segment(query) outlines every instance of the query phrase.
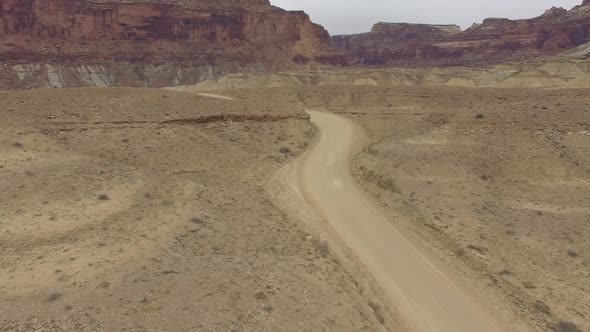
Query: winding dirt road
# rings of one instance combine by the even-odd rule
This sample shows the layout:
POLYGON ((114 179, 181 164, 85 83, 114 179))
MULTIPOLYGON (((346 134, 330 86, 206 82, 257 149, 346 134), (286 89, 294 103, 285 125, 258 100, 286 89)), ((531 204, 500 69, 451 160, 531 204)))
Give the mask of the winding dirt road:
POLYGON ((283 178, 292 189, 303 195, 308 204, 329 223, 341 241, 346 244, 354 254, 373 276, 381 288, 396 306, 402 316, 408 320, 412 330, 419 331, 463 331, 468 332, 507 331, 471 297, 457 285, 457 283, 437 266, 442 266, 423 253, 380 214, 378 207, 358 186, 350 174, 350 158, 360 147, 363 139, 362 132, 348 120, 333 114, 318 112, 309 112, 312 116, 312 122, 319 130, 319 138, 313 148, 291 165, 291 169, 296 170, 283 178))

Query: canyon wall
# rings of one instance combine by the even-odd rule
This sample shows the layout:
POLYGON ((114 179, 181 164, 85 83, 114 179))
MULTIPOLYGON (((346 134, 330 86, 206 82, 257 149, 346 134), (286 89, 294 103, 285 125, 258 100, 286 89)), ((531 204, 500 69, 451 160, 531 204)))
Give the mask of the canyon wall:
POLYGON ((287 67, 298 63, 321 62, 336 63, 343 62, 342 58, 329 49, 329 35, 322 27, 311 22, 304 12, 290 12, 271 6, 268 0, 143 1, 121 2, 60 0, 2 0, 0 9, 0 86, 31 87, 44 86, 83 86, 90 82, 101 82, 107 85, 137 85, 159 86, 196 83, 205 79, 236 71, 261 71, 287 67))
POLYGON ((590 43, 590 0, 571 10, 553 8, 537 18, 522 20, 491 18, 464 31, 459 26, 397 23, 377 23, 369 33, 330 37, 324 28, 312 22, 305 12, 286 11, 271 5, 269 0, 98 0, 0 0, 0 89, 13 88, 97 86, 145 86, 156 87, 194 84, 234 72, 273 72, 298 68, 373 66, 385 67, 390 66, 426 67, 437 66, 484 66, 556 54, 590 43))
POLYGON ((356 35, 334 36, 331 41, 342 53, 346 54, 351 63, 356 65, 393 66, 397 65, 410 66, 484 66, 509 61, 529 59, 536 56, 553 55, 586 43, 590 42, 590 0, 585 0, 583 4, 569 11, 562 8, 553 8, 536 18, 524 20, 513 20, 498 18, 491 18, 464 31, 455 26, 449 26, 396 23, 377 23, 370 32, 356 35))

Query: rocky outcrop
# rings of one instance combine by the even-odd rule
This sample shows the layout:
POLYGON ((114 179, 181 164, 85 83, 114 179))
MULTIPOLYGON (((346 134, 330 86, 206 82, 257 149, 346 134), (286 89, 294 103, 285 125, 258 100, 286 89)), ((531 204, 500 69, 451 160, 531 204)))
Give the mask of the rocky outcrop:
POLYGON ((526 59, 536 56, 556 54, 583 44, 590 42, 590 0, 585 0, 584 4, 569 11, 562 8, 553 8, 536 18, 525 20, 512 20, 500 18, 485 19, 483 23, 462 31, 458 27, 415 24, 395 24, 379 23, 374 26, 371 32, 357 35, 335 36, 332 39, 333 44, 349 57, 350 63, 362 65, 398 65, 421 66, 444 65, 473 66, 489 65, 513 60, 526 59))
POLYGON ((287 67, 296 63, 317 61, 338 62, 341 58, 326 51, 330 35, 320 26, 312 23, 306 13, 285 11, 271 6, 268 0, 212 0, 198 1, 176 0, 159 1, 140 0, 121 2, 62 0, 3 0, 0 4, 0 64, 0 85, 22 87, 45 85, 54 86, 83 86, 90 82, 112 85, 141 85, 158 86, 194 83, 229 72, 273 69, 287 67))

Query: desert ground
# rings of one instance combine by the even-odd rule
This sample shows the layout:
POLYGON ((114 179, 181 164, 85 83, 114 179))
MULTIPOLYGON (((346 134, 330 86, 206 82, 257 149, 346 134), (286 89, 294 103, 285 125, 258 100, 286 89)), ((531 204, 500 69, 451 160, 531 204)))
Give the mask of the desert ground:
POLYGON ((555 1, 555 6, 528 1, 469 7, 467 3, 419 3, 374 4, 357 0, 362 10, 336 2, 255 0, 0 0, 0 331, 219 331, 590 332, 590 0, 555 1))
POLYGON ((570 331, 571 321, 585 331, 589 328, 590 300, 590 245, 588 241, 590 214, 590 98, 586 90, 412 88, 358 88, 347 91, 326 88, 307 94, 305 98, 310 107, 322 107, 350 118, 367 130, 370 143, 354 162, 353 172, 359 183, 378 200, 393 222, 455 269, 458 274, 472 280, 475 289, 482 287, 497 294, 515 307, 516 312, 528 318, 533 326, 542 330, 570 331))
POLYGON ((355 181, 379 207, 384 218, 419 248, 447 267, 450 275, 515 331, 585 331, 590 329, 590 149, 590 95, 586 89, 560 89, 361 86, 280 86, 272 88, 228 89, 214 92, 235 100, 186 92, 152 89, 76 89, 0 92, 0 176, 2 187, 0 194, 0 330, 13 331, 127 330, 270 331, 402 331, 409 330, 394 301, 390 301, 344 242, 337 240, 320 217, 306 210, 276 182, 276 177, 318 142, 318 130, 311 125, 306 109, 333 113, 358 125, 364 133, 360 154, 354 155, 350 169, 355 181))
POLYGON ((270 175, 306 149, 314 133, 303 110, 274 99, 229 101, 163 90, 139 89, 71 89, 0 93, 0 147, 0 229, 0 331, 164 331, 352 330, 375 331, 395 328, 395 322, 385 313, 373 313, 380 302, 333 258, 322 240, 274 206, 264 188, 270 175), (247 114, 257 120, 243 121, 231 114, 247 114), (204 120, 209 115, 229 114, 225 119, 204 120))
MULTIPOLYGON (((442 261, 485 302, 491 303, 506 320, 516 323, 522 318, 535 330, 584 331, 590 329, 590 288, 590 246, 587 240, 590 233, 590 123, 590 98, 587 89, 488 88, 371 86, 277 88, 268 93, 288 99, 296 95, 306 108, 339 114, 360 125, 368 136, 364 150, 352 161, 352 172, 360 186, 376 200, 390 221, 409 238, 442 261)), ((234 91, 234 95, 249 95, 250 89, 234 91)))

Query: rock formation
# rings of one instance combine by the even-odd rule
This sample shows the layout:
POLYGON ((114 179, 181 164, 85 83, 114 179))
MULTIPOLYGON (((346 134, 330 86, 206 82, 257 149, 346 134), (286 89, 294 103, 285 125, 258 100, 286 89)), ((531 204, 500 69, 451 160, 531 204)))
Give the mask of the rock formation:
POLYGON ((115 85, 142 85, 157 86, 195 83, 227 72, 262 70, 285 67, 294 63, 321 62, 340 62, 341 58, 325 50, 329 42, 329 34, 320 26, 312 23, 304 12, 290 12, 271 6, 268 0, 150 0, 136 0, 129 2, 58 0, 2 0, 0 4, 0 64, 0 86, 37 86, 45 84, 53 86, 115 85))
POLYGON ((553 8, 536 18, 524 20, 513 20, 498 18, 485 19, 483 23, 462 31, 458 27, 416 24, 377 23, 370 33, 342 36, 334 36, 332 40, 334 45, 347 55, 352 64, 369 65, 398 65, 421 66, 444 65, 473 66, 488 65, 512 60, 527 59, 535 56, 555 54, 590 42, 590 0, 585 0, 583 4, 569 11, 562 8, 553 8))
POLYGON ((590 0, 569 11, 561 8, 551 8, 539 17, 527 20, 489 19, 464 31, 459 26, 397 23, 377 23, 369 33, 330 37, 322 27, 313 23, 304 12, 291 12, 272 6, 268 0, 0 0, 0 88, 62 87, 83 86, 149 86, 156 87, 194 84, 229 73, 274 71, 301 66, 313 68, 317 65, 434 66, 479 66, 560 53, 566 50, 577 49, 576 54, 587 52, 587 48, 578 46, 590 43, 590 0))

